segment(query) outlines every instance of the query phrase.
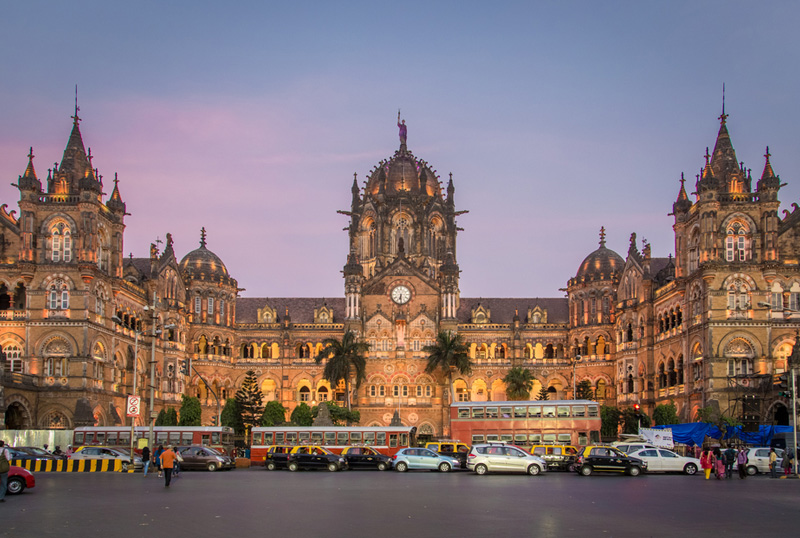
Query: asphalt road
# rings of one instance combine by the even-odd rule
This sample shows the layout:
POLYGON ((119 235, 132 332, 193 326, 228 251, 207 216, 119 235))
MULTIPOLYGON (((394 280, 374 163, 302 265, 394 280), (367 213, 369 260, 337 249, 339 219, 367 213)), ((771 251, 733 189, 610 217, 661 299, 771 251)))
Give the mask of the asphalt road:
POLYGON ((522 475, 490 475, 482 477, 469 473, 347 471, 268 472, 257 468, 224 472, 184 472, 168 490, 156 475, 103 473, 85 474, 37 473, 37 486, 21 495, 6 497, 6 503, 0 504, 0 536, 29 537, 216 537, 354 538, 369 537, 481 537, 534 536, 538 537, 711 536, 796 536, 800 522, 800 480, 772 480, 764 476, 719 481, 679 475, 601 476, 581 477, 575 474, 553 472, 534 477, 522 475))

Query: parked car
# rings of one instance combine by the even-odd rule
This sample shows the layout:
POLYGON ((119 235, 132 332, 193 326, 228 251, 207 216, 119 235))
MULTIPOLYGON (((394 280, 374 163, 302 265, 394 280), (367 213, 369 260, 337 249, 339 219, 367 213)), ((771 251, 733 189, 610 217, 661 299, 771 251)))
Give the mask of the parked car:
POLYGON ((488 444, 480 444, 473 446, 468 456, 468 469, 473 470, 480 475, 484 475, 490 472, 515 472, 526 473, 530 475, 537 475, 547 471, 549 465, 543 458, 529 453, 516 446, 499 443, 490 443, 488 444))
POLYGON ((647 472, 682 472, 688 475, 695 475, 700 468, 700 460, 693 457, 687 457, 681 456, 674 452, 663 448, 648 448, 637 450, 629 455, 640 459, 647 462, 647 472))
POLYGON ((180 454, 184 461, 180 463, 180 470, 205 469, 212 472, 219 469, 228 470, 235 468, 235 462, 227 455, 211 447, 199 445, 191 445, 189 446, 179 446, 175 448, 175 451, 180 454))
POLYGON ((406 448, 400 450, 392 456, 393 461, 393 465, 396 471, 403 472, 410 470, 418 469, 437 470, 441 472, 448 472, 459 465, 458 460, 449 456, 442 455, 425 448, 406 448))
POLYGON ((326 469, 332 472, 340 471, 347 468, 347 463, 344 457, 334 453, 324 447, 315 445, 301 445, 293 448, 289 455, 287 466, 288 470, 293 472, 302 469, 326 469))
POLYGON ((576 462, 578 455, 578 449, 570 445, 536 445, 531 447, 530 452, 546 461, 549 470, 574 471, 576 462))
POLYGON ((12 465, 9 469, 7 486, 6 490, 8 494, 20 494, 27 488, 31 488, 35 487, 35 479, 33 473, 24 468, 12 465))
MULTIPOLYGON (((120 460, 122 463, 122 470, 127 472, 132 460, 130 454, 127 450, 101 446, 81 446, 73 453, 71 459, 75 461, 84 460, 101 460, 105 459, 120 460)), ((135 455, 133 459, 134 470, 143 470, 143 463, 140 456, 135 455)))
POLYGON ((616 442, 610 445, 627 454, 631 454, 636 451, 644 449, 657 449, 658 447, 649 443, 643 442, 616 442))
POLYGON ((11 454, 13 460, 45 461, 60 461, 62 458, 37 447, 6 447, 11 454))
POLYGON ((270 445, 267 450, 264 464, 266 470, 271 471, 286 468, 288 463, 290 452, 296 447, 293 445, 286 445, 281 444, 277 445, 270 445))
POLYGON ((344 448, 341 454, 345 459, 349 469, 376 469, 382 471, 391 468, 392 462, 392 458, 377 451, 375 448, 367 446, 349 446, 344 448))
MULTIPOLYGON (((751 476, 761 473, 769 473, 769 455, 770 447, 752 447, 747 449, 748 462, 746 468, 747 474, 751 476)), ((781 465, 785 454, 785 450, 778 448, 774 448, 777 456, 777 465, 781 465)))
POLYGON ((583 476, 588 476, 595 472, 603 472, 626 473, 632 476, 637 476, 647 470, 647 463, 641 459, 630 456, 621 451, 616 448, 608 446, 593 446, 591 445, 584 448, 578 458, 576 465, 577 472, 583 476))
POLYGON ((470 446, 459 441, 438 441, 426 443, 425 448, 444 455, 457 459, 460 465, 460 468, 466 470, 467 468, 467 456, 471 450, 470 446))

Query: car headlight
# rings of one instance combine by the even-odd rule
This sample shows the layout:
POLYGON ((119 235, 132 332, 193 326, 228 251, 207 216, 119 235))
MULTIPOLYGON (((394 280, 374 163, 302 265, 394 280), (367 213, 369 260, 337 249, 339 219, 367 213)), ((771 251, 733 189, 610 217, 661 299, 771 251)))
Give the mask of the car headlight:
POLYGON ((216 456, 217 461, 221 463, 225 461, 224 460, 221 456, 216 456))
POLYGON ((343 458, 339 458, 339 462, 342 463, 346 462, 345 461, 345 459, 343 458))

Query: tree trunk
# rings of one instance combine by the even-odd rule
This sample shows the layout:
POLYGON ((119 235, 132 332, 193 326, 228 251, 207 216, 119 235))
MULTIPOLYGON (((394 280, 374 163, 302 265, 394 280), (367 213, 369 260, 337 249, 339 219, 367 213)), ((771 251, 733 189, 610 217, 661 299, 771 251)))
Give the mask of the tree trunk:
POLYGON ((346 388, 346 400, 348 412, 352 411, 351 410, 350 386, 350 384, 349 375, 345 380, 346 388))

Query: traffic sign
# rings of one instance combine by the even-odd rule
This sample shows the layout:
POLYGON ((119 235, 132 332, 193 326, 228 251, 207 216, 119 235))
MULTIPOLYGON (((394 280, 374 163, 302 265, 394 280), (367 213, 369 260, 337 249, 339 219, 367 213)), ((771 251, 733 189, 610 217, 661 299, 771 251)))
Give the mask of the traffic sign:
POLYGON ((141 397, 139 396, 128 396, 127 403, 127 417, 137 417, 140 415, 141 397))

